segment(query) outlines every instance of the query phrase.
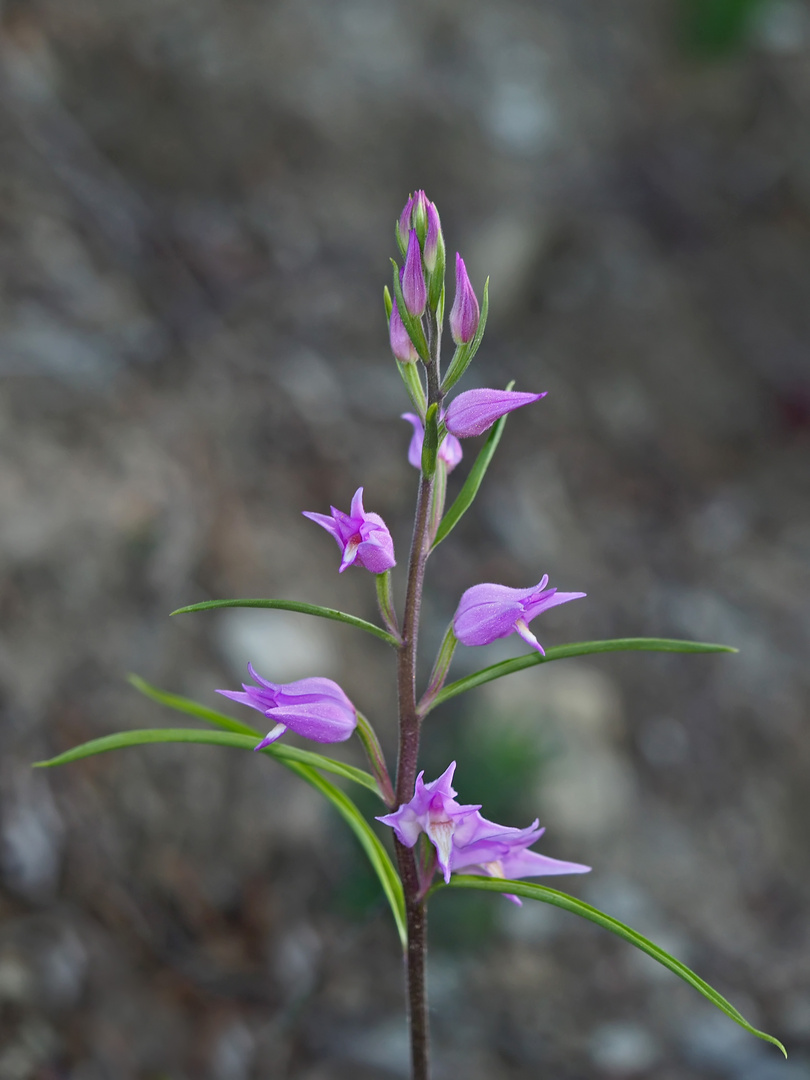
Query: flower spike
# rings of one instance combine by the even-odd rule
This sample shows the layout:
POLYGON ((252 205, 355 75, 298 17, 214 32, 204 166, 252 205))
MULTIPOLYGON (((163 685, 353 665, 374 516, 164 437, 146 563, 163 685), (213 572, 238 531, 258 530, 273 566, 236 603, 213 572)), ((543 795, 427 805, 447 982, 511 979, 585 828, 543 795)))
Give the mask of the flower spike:
POLYGON ((304 516, 317 523, 333 536, 341 551, 341 563, 339 569, 341 573, 350 565, 361 566, 375 574, 382 573, 396 565, 392 537, 382 518, 378 515, 364 510, 362 498, 364 489, 360 486, 353 497, 349 515, 331 506, 331 516, 312 512, 302 512, 304 516))
POLYGON ((585 593, 563 593, 554 588, 547 588, 548 574, 536 586, 524 590, 488 583, 473 586, 462 595, 453 622, 454 633, 461 643, 468 646, 483 646, 516 632, 541 655, 546 654, 528 625, 536 616, 553 607, 585 596, 585 593))
POLYGON ((287 684, 274 684, 259 676, 252 665, 248 664, 249 675, 258 685, 243 684, 243 693, 221 689, 216 692, 254 709, 277 723, 254 750, 259 750, 274 742, 288 729, 306 738, 325 743, 344 741, 351 736, 358 722, 356 709, 338 684, 329 679, 319 677, 307 678, 287 684))

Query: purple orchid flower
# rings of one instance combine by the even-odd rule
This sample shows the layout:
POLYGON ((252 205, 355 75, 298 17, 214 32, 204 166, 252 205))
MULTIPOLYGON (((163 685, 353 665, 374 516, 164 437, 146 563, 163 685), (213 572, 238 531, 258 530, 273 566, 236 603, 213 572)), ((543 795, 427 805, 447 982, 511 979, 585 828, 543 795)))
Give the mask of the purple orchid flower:
MULTIPOLYGON (((424 426, 420 417, 411 413, 401 414, 402 418, 410 422, 414 429, 408 452, 408 461, 415 469, 421 469, 421 461, 424 436, 424 426)), ((463 452, 460 444, 455 436, 448 434, 441 442, 438 452, 439 459, 445 462, 448 474, 459 464, 463 456, 463 452)))
POLYGON ((427 304, 427 290, 422 262, 422 255, 418 237, 415 229, 410 229, 407 251, 401 280, 402 296, 408 313, 414 317, 421 317, 427 304))
POLYGON ((256 710, 277 723, 254 749, 259 750, 275 741, 289 729, 302 736, 323 743, 344 741, 351 736, 358 723, 356 710, 340 686, 330 679, 319 677, 307 678, 287 684, 274 684, 260 677, 250 663, 247 670, 258 686, 243 684, 243 693, 221 689, 215 692, 256 710))
POLYGON ((418 354, 402 321, 398 308, 396 298, 393 298, 391 314, 389 321, 389 334, 391 350, 395 358, 402 363, 412 363, 418 361, 418 354))
POLYGON ((378 515, 364 511, 362 499, 363 490, 360 486, 353 497, 349 515, 331 506, 331 516, 310 512, 303 512, 304 516, 317 523, 334 537, 342 553, 339 572, 343 572, 348 566, 355 565, 361 566, 375 574, 380 574, 396 565, 392 537, 382 518, 378 515))
MULTIPOLYGON (((416 779, 414 797, 392 814, 376 818, 394 829, 400 842, 409 848, 415 845, 421 833, 426 834, 436 851, 437 864, 447 884, 452 872, 477 871, 495 877, 525 877, 588 872, 590 868, 580 864, 564 862, 527 850, 543 833, 536 822, 524 829, 511 828, 487 820, 480 813, 480 805, 463 805, 456 802, 452 781, 456 766, 454 761, 438 779, 425 784, 422 771, 416 779)), ((504 894, 519 904, 520 900, 510 894, 504 894)))
POLYGON ((456 288, 454 301, 449 318, 452 338, 457 345, 468 344, 473 338, 478 328, 480 315, 478 302, 468 276, 464 261, 457 251, 456 256, 456 288))
POLYGON ((455 397, 447 407, 444 419, 448 431, 460 438, 478 436, 488 429, 502 416, 518 408, 543 398, 547 392, 536 394, 504 390, 488 389, 474 389, 462 393, 455 397))
POLYGON ((544 575, 538 585, 527 589, 514 589, 502 585, 486 583, 473 586, 462 595, 453 622, 454 635, 463 645, 472 646, 486 645, 515 632, 542 655, 546 653, 527 625, 538 615, 552 607, 586 596, 585 592, 563 593, 554 588, 547 589, 548 575, 544 575))

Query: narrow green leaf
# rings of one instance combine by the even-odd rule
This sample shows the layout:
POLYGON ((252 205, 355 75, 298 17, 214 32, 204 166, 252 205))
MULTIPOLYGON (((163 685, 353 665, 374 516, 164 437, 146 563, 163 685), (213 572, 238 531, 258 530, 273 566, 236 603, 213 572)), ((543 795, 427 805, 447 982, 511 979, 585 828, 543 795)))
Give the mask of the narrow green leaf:
MULTIPOLYGON (((460 492, 443 517, 431 549, 435 549, 451 531, 473 503, 502 435, 508 415, 503 415, 493 426, 460 492)), ((513 381, 507 385, 507 391, 514 385, 513 381)))
POLYGON ((233 607, 287 610, 321 617, 341 622, 363 630, 394 646, 398 643, 394 636, 378 626, 360 618, 334 609, 301 602, 276 599, 228 599, 208 601, 182 607, 172 612, 171 615, 233 607))
POLYGON ((386 316, 386 326, 390 320, 393 304, 390 292, 387 286, 384 286, 383 298, 384 300, 384 305, 386 316))
POLYGON ((544 656, 536 652, 500 662, 447 685, 442 689, 430 707, 434 708, 449 699, 485 683, 527 668, 559 659, 616 651, 642 651, 692 653, 737 653, 737 649, 723 645, 668 639, 646 638, 626 638, 600 641, 581 642, 548 648, 544 656))
MULTIPOLYGON (((452 875, 449 885, 454 887, 513 894, 552 905, 580 916, 612 932, 651 957, 678 976, 748 1032, 775 1045, 787 1056, 785 1048, 778 1039, 753 1027, 727 1000, 686 966, 649 940, 623 923, 576 898, 548 887, 522 881, 487 878, 468 875, 452 875)), ((436 887, 445 887, 443 883, 436 887)))
POLYGON ((386 851, 378 838, 350 798, 311 768, 292 762, 283 762, 290 768, 329 799, 355 834, 378 877, 391 909, 403 949, 407 949, 407 932, 403 888, 399 877, 386 851))
POLYGON ((393 274, 393 287, 399 315, 415 349, 424 363, 428 364, 430 360, 427 343, 420 318, 410 315, 405 305, 399 278, 399 268, 396 262, 392 258, 393 274))
MULTIPOLYGON (((379 788, 373 777, 364 771, 325 757, 282 744, 273 744, 259 751, 276 759, 318 790, 330 800, 355 833, 380 880, 382 887, 391 906, 398 932, 404 948, 407 941, 403 893, 400 880, 384 848, 351 799, 318 773, 317 768, 351 779, 379 795, 379 788)), ((34 763, 34 767, 48 767, 67 763, 107 751, 154 743, 192 743, 225 746, 249 750, 255 749, 255 737, 229 732, 198 729, 151 729, 119 733, 90 741, 50 760, 34 763)))
POLYGON ((261 732, 250 726, 192 700, 157 688, 135 674, 130 674, 127 679, 135 689, 152 700, 174 710, 213 724, 225 730, 249 736, 259 741, 263 736, 261 732))
MULTIPOLYGON (((89 741, 48 760, 34 763, 34 767, 48 767, 61 765, 109 751, 151 744, 168 743, 186 743, 215 745, 254 751, 256 746, 256 734, 247 735, 234 732, 189 728, 176 729, 168 728, 157 728, 122 732, 89 741)), ((375 778, 363 770, 328 757, 284 744, 275 743, 258 751, 276 759, 285 765, 298 764, 332 773, 353 781, 380 796, 380 791, 375 778)))

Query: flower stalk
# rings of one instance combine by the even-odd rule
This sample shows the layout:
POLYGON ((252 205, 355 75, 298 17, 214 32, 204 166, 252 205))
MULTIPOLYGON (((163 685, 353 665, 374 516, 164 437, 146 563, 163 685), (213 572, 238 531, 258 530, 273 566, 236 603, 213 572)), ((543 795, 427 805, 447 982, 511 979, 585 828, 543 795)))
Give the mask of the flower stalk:
MULTIPOLYGON (((425 571, 431 541, 432 509, 434 504, 436 476, 434 449, 432 469, 429 473, 422 469, 420 476, 409 565, 400 644, 398 652, 399 746, 395 806, 407 803, 413 795, 417 772, 421 719, 417 706, 415 680, 418 631, 425 571)), ((426 987, 427 914, 422 880, 414 853, 397 839, 395 844, 400 873, 404 889, 408 943, 405 958, 413 1080, 428 1080, 428 1021, 426 987)), ((425 364, 427 377, 427 416, 438 434, 437 425, 443 395, 440 376, 440 327, 436 312, 428 307, 425 316, 427 327, 428 359, 425 364)))

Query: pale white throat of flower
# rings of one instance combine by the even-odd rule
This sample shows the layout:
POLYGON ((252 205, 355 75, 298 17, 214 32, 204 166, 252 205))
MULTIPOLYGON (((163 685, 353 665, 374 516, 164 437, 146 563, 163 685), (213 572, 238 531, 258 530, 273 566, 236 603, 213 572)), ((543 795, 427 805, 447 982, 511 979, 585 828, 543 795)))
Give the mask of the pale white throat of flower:
POLYGON ((493 860, 493 861, 482 863, 481 867, 489 876, 503 879, 506 877, 503 865, 501 860, 493 860))
POLYGON ((344 550, 341 565, 341 569, 353 564, 355 559, 357 550, 362 541, 361 535, 357 533, 347 541, 344 550))
POLYGON ((452 842, 455 829, 455 823, 444 815, 442 811, 437 812, 430 809, 426 832, 428 837, 437 849, 439 863, 446 874, 449 868, 452 849, 452 842))

